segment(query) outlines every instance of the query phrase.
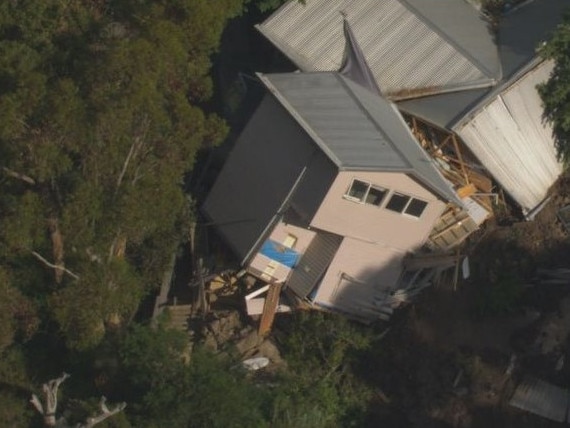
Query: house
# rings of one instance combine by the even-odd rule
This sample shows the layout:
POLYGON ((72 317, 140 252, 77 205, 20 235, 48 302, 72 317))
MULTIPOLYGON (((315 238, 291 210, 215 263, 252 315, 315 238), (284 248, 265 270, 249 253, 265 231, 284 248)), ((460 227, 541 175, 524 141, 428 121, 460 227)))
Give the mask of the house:
POLYGON ((383 95, 398 104, 399 110, 455 134, 481 164, 520 207, 527 218, 531 218, 542 205, 550 187, 562 172, 562 166, 557 158, 551 126, 542 119, 542 105, 535 86, 548 78, 552 65, 537 57, 536 50, 560 21, 568 5, 566 0, 529 0, 502 16, 496 34, 492 33, 476 9, 464 0, 308 0, 305 6, 293 1, 288 2, 257 28, 303 71, 338 70, 344 56, 343 15, 349 21, 357 41, 383 95))
POLYGON ((307 0, 305 5, 290 0, 257 28, 301 69, 297 73, 258 75, 267 93, 238 140, 201 209, 250 274, 270 284, 284 284, 287 291, 311 306, 341 312, 365 322, 387 317, 400 301, 430 283, 429 262, 409 263, 410 255, 423 255, 427 247, 443 252, 463 241, 489 215, 487 196, 495 191, 492 182, 481 173, 486 169, 530 218, 544 204, 548 189, 561 172, 550 127, 543 122, 536 84, 546 80, 552 65, 537 58, 534 48, 560 20, 565 0, 533 0, 511 11, 501 23, 497 38, 472 4, 458 0, 307 0), (540 23, 528 29, 531 17, 541 17, 540 23), (443 239, 448 233, 463 230, 450 240, 443 239))
POLYGON ((337 72, 317 72, 258 75, 268 92, 237 142, 203 206, 203 211, 251 274, 268 282, 282 282, 301 299, 306 299, 316 306, 339 311, 364 320, 377 318, 387 311, 393 294, 401 285, 404 258, 422 247, 440 216, 450 203, 461 208, 462 202, 411 133, 395 105, 337 72))

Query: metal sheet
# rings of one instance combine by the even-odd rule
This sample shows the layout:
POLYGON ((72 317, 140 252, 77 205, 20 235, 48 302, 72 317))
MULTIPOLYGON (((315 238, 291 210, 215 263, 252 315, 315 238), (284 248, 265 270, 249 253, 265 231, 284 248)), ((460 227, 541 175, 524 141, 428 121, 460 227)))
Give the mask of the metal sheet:
POLYGON ((398 110, 393 104, 338 73, 287 73, 262 75, 261 79, 276 97, 329 157, 341 169, 379 171, 390 171, 410 173, 426 186, 446 200, 461 204, 447 181, 443 179, 433 161, 423 150, 413 136, 398 110))
POLYGON ((520 383, 509 403, 512 406, 558 422, 565 422, 567 419, 567 409, 570 402, 570 393, 566 390, 538 379, 532 378, 527 378, 520 383))
POLYGON ((343 19, 341 12, 347 16, 359 44, 379 86, 383 93, 393 99, 403 99, 470 88, 490 86, 500 79, 500 68, 497 51, 486 25, 470 5, 456 0, 425 1, 409 0, 307 0, 305 6, 296 1, 288 2, 257 28, 299 67, 304 71, 335 71, 341 67, 346 43, 343 31, 343 19))
MULTIPOLYGON (((548 39, 550 34, 561 21, 563 16, 563 11, 569 8, 568 0, 536 0, 525 2, 502 17, 499 26, 497 39, 502 69, 502 81, 497 87, 509 84, 509 79, 519 72, 536 57, 536 50, 540 43, 548 39)), ((399 108, 408 113, 416 116, 442 127, 447 128, 459 122, 481 102, 487 97, 492 97, 496 94, 488 89, 476 89, 478 90, 465 91, 406 100, 399 103, 399 108)))
POLYGON ((543 201, 550 187, 562 172, 562 165, 558 161, 551 126, 543 120, 542 103, 535 86, 548 78, 553 67, 552 63, 543 62, 513 85, 505 90, 474 114, 471 120, 456 130, 479 160, 501 185, 522 208, 525 214, 531 211, 543 201))

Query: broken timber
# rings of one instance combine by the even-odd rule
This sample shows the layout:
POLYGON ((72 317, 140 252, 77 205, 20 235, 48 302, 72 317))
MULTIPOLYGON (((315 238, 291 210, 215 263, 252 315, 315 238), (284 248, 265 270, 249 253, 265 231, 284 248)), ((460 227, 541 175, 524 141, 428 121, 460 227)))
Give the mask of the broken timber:
POLYGON ((262 316, 260 322, 258 333, 261 337, 265 336, 266 334, 270 332, 275 316, 279 302, 281 291, 283 284, 281 283, 274 283, 270 284, 267 296, 265 300, 262 316))
POLYGON ((412 132, 422 147, 434 160, 440 171, 458 190, 458 194, 460 198, 471 196, 479 203, 485 207, 489 212, 493 212, 493 207, 489 196, 493 191, 493 184, 490 178, 484 174, 484 170, 469 150, 455 134, 418 119, 410 116, 409 120, 412 132), (463 197, 460 192, 468 192, 463 197))

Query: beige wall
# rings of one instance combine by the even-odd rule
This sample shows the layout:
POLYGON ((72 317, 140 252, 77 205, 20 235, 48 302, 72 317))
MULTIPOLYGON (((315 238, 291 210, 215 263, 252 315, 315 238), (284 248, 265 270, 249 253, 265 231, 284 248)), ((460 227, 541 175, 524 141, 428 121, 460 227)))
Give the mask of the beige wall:
POLYGON ((375 301, 381 301, 387 292, 396 286, 402 271, 402 263, 405 253, 386 247, 346 238, 341 245, 324 277, 314 298, 315 303, 353 313, 360 317, 365 318, 373 313, 375 301), (342 278, 343 272, 358 281, 354 282, 342 278))
MULTIPOLYGON (((315 232, 280 222, 274 229, 269 238, 277 242, 283 243, 289 234, 290 235, 296 236, 297 240, 293 248, 302 255, 315 235, 315 232)), ((250 267, 256 271, 263 272, 271 261, 271 259, 264 255, 259 253, 257 253, 250 263, 250 267)), ((273 279, 277 281, 284 281, 288 276, 291 270, 290 268, 277 262, 277 266, 273 275, 273 279)))
POLYGON ((333 185, 324 200, 311 223, 312 227, 371 243, 375 243, 403 251, 413 251, 422 245, 427 238, 434 224, 445 208, 445 204, 413 179, 402 173, 372 172, 350 172, 344 171, 339 173, 333 185), (390 194, 385 197, 381 207, 352 201, 343 197, 349 188, 354 178, 369 182, 390 190, 390 194), (389 199, 393 191, 401 192, 428 202, 428 205, 420 218, 416 218, 387 210, 383 207, 389 199))

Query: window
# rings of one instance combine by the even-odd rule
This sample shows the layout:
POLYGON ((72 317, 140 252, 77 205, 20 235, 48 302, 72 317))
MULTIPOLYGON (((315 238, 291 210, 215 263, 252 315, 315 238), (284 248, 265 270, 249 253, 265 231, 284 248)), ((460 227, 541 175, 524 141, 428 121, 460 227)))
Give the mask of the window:
POLYGON ((366 197, 366 203, 377 206, 380 206, 387 192, 387 190, 375 186, 371 186, 366 197))
POLYGON ((386 209, 397 212, 402 213, 405 208, 409 202, 411 198, 409 196, 397 193, 394 193, 386 205, 386 209))
POLYGON ((353 180, 352 184, 347 194, 349 198, 362 202, 363 202, 369 187, 369 184, 358 180, 353 180))
POLYGON ((288 248, 292 249, 294 248, 297 241, 297 237, 293 235, 290 234, 289 233, 283 242, 283 246, 288 248))
POLYGON ((415 217, 419 218, 421 216, 428 204, 424 200, 417 199, 407 195, 399 193, 394 193, 386 205, 386 209, 390 210, 395 212, 402 213, 415 217))
POLYGON ((406 208, 405 213, 411 215, 415 217, 420 217, 427 206, 427 202, 418 199, 412 198, 412 199, 406 208))
POLYGON ((348 191, 345 195, 346 198, 357 202, 366 203, 371 205, 380 206, 384 198, 387 193, 386 189, 371 184, 360 180, 354 179, 348 191))

